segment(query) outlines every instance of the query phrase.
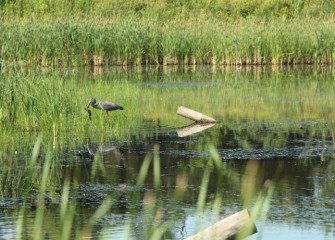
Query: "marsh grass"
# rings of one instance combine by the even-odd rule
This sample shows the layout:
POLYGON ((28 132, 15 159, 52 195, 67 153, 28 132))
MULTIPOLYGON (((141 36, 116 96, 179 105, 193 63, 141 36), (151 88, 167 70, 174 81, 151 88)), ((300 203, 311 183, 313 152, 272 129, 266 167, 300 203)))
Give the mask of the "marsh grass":
MULTIPOLYGON (((251 135, 263 126, 250 124, 244 120, 262 122, 270 128, 282 132, 293 128, 305 135, 302 124, 320 119, 331 124, 334 117, 333 110, 335 103, 333 97, 335 86, 331 80, 333 76, 331 69, 312 69, 305 71, 295 71, 291 73, 284 70, 268 70, 261 68, 243 70, 224 68, 201 68, 196 71, 192 68, 187 68, 183 70, 164 68, 147 70, 140 68, 130 69, 124 74, 117 68, 113 68, 100 75, 84 76, 69 72, 39 72, 11 71, 1 73, 2 90, 0 94, 1 140, 7 147, 10 143, 14 146, 20 143, 16 140, 27 138, 36 139, 39 132, 43 132, 44 139, 53 143, 53 147, 60 149, 64 147, 64 143, 84 145, 88 138, 96 142, 104 142, 103 138, 115 141, 123 141, 130 138, 137 129, 146 121, 160 122, 163 126, 185 126, 191 122, 176 115, 176 111, 179 106, 183 105, 204 113, 223 122, 236 132, 240 132, 247 128, 251 135), (84 108, 91 97, 99 99, 113 101, 124 107, 124 111, 115 111, 110 113, 108 117, 101 111, 92 108, 92 120, 90 121, 84 108), (69 142, 69 132, 73 143, 69 142), (287 122, 287 118, 296 123, 287 122)), ((315 132, 310 134, 317 134, 324 130, 332 132, 332 125, 322 126, 315 123, 315 132)), ((266 136, 263 140, 265 145, 270 143, 272 136, 266 136)), ((241 138, 239 142, 246 147, 242 135, 238 134, 241 138)))
POLYGON ((187 20, 173 19, 162 22, 158 18, 129 16, 126 20, 118 15, 111 18, 92 17, 88 18, 75 16, 62 19, 46 19, 42 22, 38 19, 18 20, 5 19, 0 27, 1 59, 3 66, 14 64, 32 66, 72 66, 93 65, 97 66, 106 65, 195 65, 203 64, 224 65, 285 65, 308 64, 332 64, 333 60, 335 28, 329 20, 302 18, 287 19, 273 18, 266 19, 251 17, 247 18, 219 20, 202 14, 188 18, 187 20))
POLYGON ((224 65, 260 65, 333 64, 334 52, 334 34, 333 13, 334 3, 318 0, 313 2, 286 0, 275 1, 245 0, 242 4, 237 0, 223 1, 199 1, 189 0, 176 3, 172 1, 145 1, 133 0, 125 2, 119 1, 76 1, 67 3, 62 0, 50 2, 37 0, 21 2, 7 1, 0 3, 0 57, 1 67, 13 65, 28 66, 62 66, 141 65, 196 65, 201 64, 224 65))

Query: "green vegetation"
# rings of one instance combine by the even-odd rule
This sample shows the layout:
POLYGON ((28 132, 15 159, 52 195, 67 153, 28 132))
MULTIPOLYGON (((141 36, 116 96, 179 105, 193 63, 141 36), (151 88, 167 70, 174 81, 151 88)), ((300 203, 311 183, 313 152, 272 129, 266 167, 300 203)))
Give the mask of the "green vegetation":
POLYGON ((204 14, 210 17, 223 18, 236 18, 252 16, 263 17, 297 17, 301 16, 314 17, 319 17, 332 16, 334 5, 333 1, 317 0, 313 1, 305 0, 281 0, 277 1, 265 0, 199 0, 201 1, 193 0, 178 1, 164 0, 160 1, 148 0, 131 0, 127 1, 117 0, 91 0, 87 1, 83 0, 75 0, 71 1, 63 0, 46 1, 42 0, 30 0, 26 1, 8 0, 0 2, 1 15, 10 16, 18 16, 22 17, 27 16, 66 16, 79 14, 84 15, 94 15, 105 16, 122 15, 124 16, 135 15, 147 17, 159 17, 163 20, 167 20, 173 18, 186 17, 197 14, 204 14))
MULTIPOLYGON (((50 134, 50 139, 66 137, 67 133, 71 132, 80 139, 100 133, 107 135, 112 134, 115 140, 129 138, 129 134, 145 120, 150 121, 160 121, 167 125, 183 126, 191 122, 176 115, 177 108, 181 105, 187 106, 214 117, 235 128, 246 119, 266 122, 273 124, 290 119, 297 122, 309 120, 322 119, 326 122, 330 122, 334 117, 333 109, 335 104, 333 96, 334 88, 332 71, 323 69, 318 70, 296 71, 290 73, 283 71, 264 71, 260 69, 239 70, 231 69, 220 70, 216 69, 200 68, 196 71, 189 69, 182 74, 178 68, 150 70, 139 68, 129 69, 126 74, 121 74, 118 68, 113 68, 100 75, 85 75, 70 71, 38 71, 12 70, 1 73, 0 111, 1 133, 7 141, 11 141, 8 136, 23 134, 17 131, 31 132, 40 131, 50 134), (108 118, 98 110, 92 109, 92 121, 89 120, 88 115, 84 108, 91 97, 115 102, 125 107, 124 111, 112 112, 108 118), (192 86, 187 86, 188 79, 192 79, 192 86)), ((280 127, 300 127, 289 124, 280 127)))
MULTIPOLYGON (((263 169, 280 170, 270 165, 251 160, 245 165, 245 175, 236 173, 235 164, 222 161, 218 151, 223 141, 231 141, 243 149, 262 149, 285 148, 293 133, 297 139, 302 137, 306 146, 300 151, 308 151, 316 142, 326 151, 332 152, 329 138, 334 136, 334 74, 331 68, 313 67, 303 71, 272 70, 267 68, 221 68, 216 65, 270 65, 333 64, 335 51, 334 2, 330 1, 288 0, 210 0, 163 1, 121 0, 54 0, 6 0, 0 2, 0 122, 0 162, 1 166, 0 185, 1 204, 5 215, 17 220, 17 239, 44 239, 48 234, 63 239, 90 237, 101 232, 102 237, 110 228, 102 223, 121 221, 113 219, 115 212, 123 210, 118 204, 126 202, 130 215, 141 217, 139 226, 132 216, 124 220, 124 238, 136 234, 145 239, 164 237, 171 239, 176 226, 190 215, 181 208, 187 204, 197 207, 194 212, 200 227, 205 222, 218 220, 223 214, 221 207, 233 201, 235 206, 252 208, 256 219, 265 219, 271 196, 283 194, 288 199, 287 208, 296 199, 292 189, 283 186, 289 180, 282 178, 275 186, 270 182, 263 182, 270 177, 263 169), (131 143, 151 144, 157 132, 137 132, 148 122, 174 130, 191 122, 174 114, 179 105, 187 106, 210 115, 221 121, 220 131, 212 131, 207 136, 180 145, 187 150, 205 152, 207 157, 188 158, 181 156, 177 163, 160 161, 160 145, 155 145, 145 158, 139 153, 123 157, 124 152, 131 153, 131 143), (84 108, 91 97, 113 101, 125 107, 125 111, 112 112, 108 117, 94 109, 91 122, 84 108), (86 154, 91 143, 102 148, 104 144, 110 144, 117 149, 115 155, 107 156, 102 153, 91 154, 87 165, 77 154, 86 154), (71 69, 72 66, 91 66, 91 71, 71 69), (94 200, 87 207, 81 202, 93 196, 94 200), (166 65, 193 65, 188 68, 170 67, 166 65), (80 187, 94 185, 86 194, 80 187), (99 68, 105 66, 122 65, 126 68, 99 68), (146 64, 148 68, 127 66, 146 64), (106 183, 108 190, 100 189, 106 183), (122 154, 118 146, 126 149, 122 154), (99 222, 102 216, 108 220, 99 222)), ((325 158, 320 152, 320 168, 313 168, 313 176, 334 174, 334 162, 328 152, 325 158)), ((333 194, 334 184, 329 183, 316 191, 324 196, 333 194)), ((306 166, 313 165, 314 159, 306 158, 296 164, 303 172, 306 166)))
POLYGON ((252 0, 238 1, 234 0, 228 1, 142 1, 138 0, 126 1, 42 1, 4 1, 0 6, 1 20, 0 31, 0 59, 3 66, 11 64, 49 66, 108 65, 141 65, 158 64, 162 65, 175 64, 181 65, 198 64, 240 65, 249 64, 274 64, 278 65, 295 64, 332 64, 335 50, 334 42, 335 32, 332 11, 335 4, 329 1, 295 1, 291 0, 271 1, 252 0))
MULTIPOLYGON (((198 231, 210 221, 214 222, 228 213, 221 208, 230 204, 240 209, 230 209, 231 213, 245 207, 252 209, 258 219, 265 219, 271 197, 282 194, 289 199, 286 207, 290 209, 295 197, 295 188, 287 189, 286 182, 298 180, 280 176, 273 161, 253 161, 237 166, 236 161, 223 161, 215 148, 222 150, 222 144, 232 142, 244 150, 269 150, 286 148, 293 134, 295 140, 303 139, 303 147, 297 151, 303 155, 308 151, 317 151, 330 143, 329 137, 334 136, 334 74, 331 68, 310 68, 290 71, 265 68, 221 68, 214 66, 185 68, 173 67, 97 68, 89 69, 48 69, 4 68, 0 75, 0 122, 0 163, 2 167, 0 177, 0 192, 2 199, 10 199, 2 205, 8 216, 18 219, 17 226, 18 239, 30 238, 39 239, 49 234, 61 238, 78 238, 98 234, 110 236, 108 231, 115 226, 105 225, 110 222, 123 224, 124 239, 135 234, 144 239, 163 235, 170 240, 176 227, 189 216, 202 216, 197 221, 198 231), (176 137, 175 129, 187 125, 191 122, 176 115, 176 108, 182 104, 217 118, 221 123, 208 130, 206 134, 176 141, 165 141, 169 136, 176 137), (93 108, 91 122, 84 108, 91 97, 114 101, 125 107, 124 111, 112 112, 108 117, 93 108), (110 144, 112 153, 94 153, 88 159, 77 155, 80 150, 88 152, 91 143, 96 144, 98 149, 110 144), (115 219, 125 202, 128 215, 125 220, 115 219), (166 157, 168 144, 174 145, 176 157, 166 157), (192 157, 177 154, 184 151, 204 154, 192 157), (147 157, 137 149, 138 144, 149 149, 147 157), (162 137, 157 135, 161 131, 172 131, 162 137), (191 206, 192 213, 183 211, 185 206, 191 206), (147 122, 152 123, 148 131, 144 131, 147 122), (164 140, 161 146, 151 144, 164 140), (268 181, 263 185, 266 179, 274 180, 275 185, 268 181), (153 127, 162 128, 151 132, 153 127)), ((327 147, 325 156, 320 152, 321 160, 308 158, 300 160, 294 165, 302 171, 320 163, 323 167, 312 173, 330 175, 335 170, 331 146, 327 147)), ((330 183, 318 191, 326 197, 333 193, 334 184, 330 183)))

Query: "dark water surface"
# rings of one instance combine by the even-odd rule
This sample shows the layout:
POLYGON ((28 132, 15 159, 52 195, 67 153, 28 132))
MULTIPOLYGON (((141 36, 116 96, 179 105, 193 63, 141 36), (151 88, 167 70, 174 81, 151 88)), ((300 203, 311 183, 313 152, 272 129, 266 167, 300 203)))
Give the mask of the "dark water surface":
MULTIPOLYGON (((325 118, 277 119, 250 118, 246 117, 237 121, 223 121, 200 132, 199 126, 184 127, 178 123, 167 124, 155 119, 145 119, 138 128, 129 132, 129 137, 116 141, 107 138, 99 142, 87 139, 86 144, 78 146, 63 146, 59 158, 60 163, 59 176, 66 176, 70 179, 70 192, 69 201, 75 205, 75 218, 72 229, 79 229, 86 224, 97 208, 107 200, 111 205, 110 210, 100 218, 93 230, 93 236, 105 239, 149 239, 154 229, 163 228, 163 239, 183 239, 227 216, 246 208, 253 211, 259 194, 266 192, 269 183, 274 187, 273 194, 267 198, 270 202, 269 209, 261 209, 267 218, 260 217, 255 221, 259 232, 249 239, 335 239, 335 148, 334 121, 325 118), (138 177, 146 157, 150 159, 148 171, 143 186, 137 186, 138 177), (212 145, 217 150, 222 164, 221 173, 208 161, 214 157, 210 150, 212 145), (202 188, 207 175, 208 184, 204 193, 202 188), (200 204, 201 194, 205 194, 204 202, 200 204), (198 132, 191 134, 192 130, 198 132), (159 173, 159 179, 155 173, 159 173)), ((35 193, 15 194, 9 190, 2 193, 0 201, 0 239, 15 239, 21 230, 22 238, 30 239, 34 230, 34 224, 37 214, 35 193)), ((52 194, 45 196, 44 220, 43 224, 45 239, 54 238, 58 235, 59 209, 62 199, 63 177, 58 186, 48 186, 52 194)), ((14 166, 1 166, 2 185, 8 184, 9 180, 24 175, 27 170, 18 164, 14 166)), ((189 81, 184 83, 174 83, 181 87, 185 88, 202 87, 222 87, 226 83, 202 83, 189 81)), ((158 84, 162 88, 176 87, 171 81, 157 83, 149 80, 142 84, 147 88, 158 84)), ((31 155, 31 152, 22 152, 14 149, 5 154, 3 158, 31 155)), ((277 98, 265 99, 268 103, 277 102, 299 103, 300 99, 277 98)))

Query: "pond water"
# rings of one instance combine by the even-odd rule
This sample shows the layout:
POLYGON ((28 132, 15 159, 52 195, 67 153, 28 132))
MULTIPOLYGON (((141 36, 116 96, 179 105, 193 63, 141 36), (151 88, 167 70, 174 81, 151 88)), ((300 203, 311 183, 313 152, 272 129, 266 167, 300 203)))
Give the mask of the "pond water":
MULTIPOLYGON (((243 70, 239 69, 216 71, 210 68, 188 71, 178 69, 171 75, 156 69, 132 73, 128 83, 165 98, 168 93, 182 88, 184 92, 212 91, 215 105, 208 103, 209 99, 194 99, 195 105, 205 113, 213 114, 221 122, 208 126, 196 125, 175 115, 171 120, 158 116, 148 117, 148 113, 143 113, 143 117, 135 127, 120 130, 127 133, 117 138, 97 132, 95 137, 66 136, 57 153, 57 166, 52 169, 59 178, 46 188, 42 211, 38 201, 38 187, 41 179, 26 187, 25 175, 34 171, 43 171, 43 159, 47 159, 48 149, 41 149, 35 166, 26 165, 39 132, 20 133, 20 144, 9 146, 3 138, 1 178, 0 221, 0 239, 30 239, 36 236, 39 214, 43 211, 42 236, 46 239, 57 238, 66 218, 62 219, 61 211, 65 186, 69 187, 68 212, 73 212, 73 219, 69 222, 70 236, 89 237, 107 239, 183 239, 194 234, 217 221, 246 208, 253 212, 261 196, 265 196, 256 223, 258 232, 248 238, 253 239, 335 239, 335 155, 334 114, 330 111, 335 105, 333 98, 334 83, 332 70, 317 69, 243 70), (107 205, 107 210, 95 219, 99 207, 107 205), (215 92, 229 90, 221 101, 215 92), (85 228, 93 218, 97 223, 91 229, 85 228), (136 73, 144 78, 132 82, 132 78, 137 79, 136 73), (222 165, 215 163, 217 155, 222 165), (230 104, 220 102, 227 100, 230 104)), ((95 75, 86 74, 83 81, 97 81, 95 75)), ((129 75, 129 70, 118 70, 119 75, 129 75)), ((107 78, 109 69, 105 69, 101 74, 107 78)), ((108 121, 101 117, 97 121, 108 121)))

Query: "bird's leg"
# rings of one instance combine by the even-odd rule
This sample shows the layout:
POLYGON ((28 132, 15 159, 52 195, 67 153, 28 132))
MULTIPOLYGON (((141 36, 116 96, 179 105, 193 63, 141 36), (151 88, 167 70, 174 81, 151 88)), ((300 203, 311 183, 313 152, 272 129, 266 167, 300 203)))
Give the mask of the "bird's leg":
POLYGON ((106 112, 106 116, 108 116, 108 111, 104 111, 106 112))

